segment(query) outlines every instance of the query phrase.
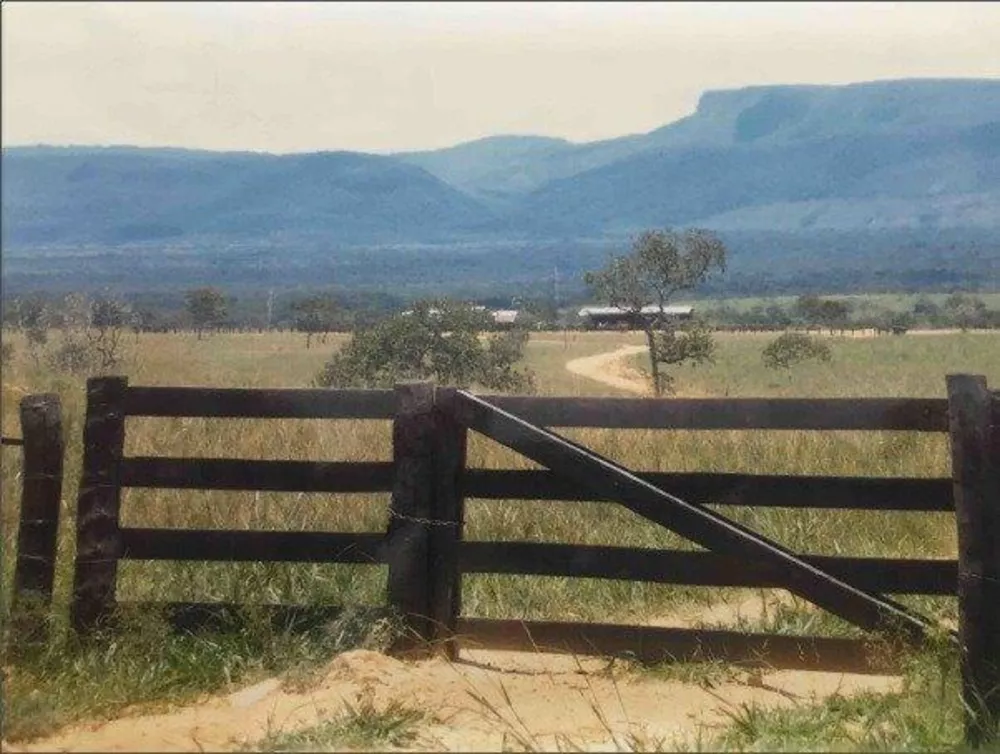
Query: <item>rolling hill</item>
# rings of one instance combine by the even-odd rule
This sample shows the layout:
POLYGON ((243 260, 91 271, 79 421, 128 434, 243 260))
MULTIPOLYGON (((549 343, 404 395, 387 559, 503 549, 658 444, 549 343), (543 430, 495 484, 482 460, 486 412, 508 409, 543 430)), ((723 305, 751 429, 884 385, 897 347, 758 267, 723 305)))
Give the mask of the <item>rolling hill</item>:
MULTIPOLYGON (((949 254, 923 256, 921 278, 971 259, 986 269, 1000 265, 996 234, 1000 227, 1000 80, 905 80, 833 86, 763 86, 705 93, 693 114, 650 132, 584 144, 540 136, 496 136, 440 150, 380 156, 348 152, 283 155, 121 147, 12 147, 2 150, 2 234, 6 284, 46 280, 46 265, 58 256, 60 274, 67 281, 97 273, 98 260, 128 258, 143 258, 144 275, 183 268, 250 281, 261 268, 290 271, 349 264, 351 281, 383 279, 404 249, 420 262, 420 279, 449 278, 468 268, 514 285, 526 270, 578 252, 592 261, 639 229, 667 225, 708 227, 727 234, 736 258, 760 270, 769 270, 768 249, 798 249, 823 233, 823 250, 814 253, 825 265, 837 264, 827 253, 871 238, 870 248, 888 249, 893 261, 885 274, 903 274, 913 256, 886 242, 889 237, 933 245, 948 236, 949 254), (851 237, 850 244, 830 241, 832 233, 851 237), (766 245, 739 239, 771 237, 766 245)), ((805 257, 797 252, 783 258, 788 276, 805 257)), ((852 255, 850 269, 866 262, 852 255)))
POLYGON ((371 242, 430 241, 490 222, 493 215, 479 203, 420 168, 386 157, 346 152, 330 152, 296 155, 239 154, 129 148, 69 148, 4 149, 2 168, 4 242, 14 245, 40 243, 120 243, 197 236, 240 239, 288 234, 326 236, 338 242, 371 242))

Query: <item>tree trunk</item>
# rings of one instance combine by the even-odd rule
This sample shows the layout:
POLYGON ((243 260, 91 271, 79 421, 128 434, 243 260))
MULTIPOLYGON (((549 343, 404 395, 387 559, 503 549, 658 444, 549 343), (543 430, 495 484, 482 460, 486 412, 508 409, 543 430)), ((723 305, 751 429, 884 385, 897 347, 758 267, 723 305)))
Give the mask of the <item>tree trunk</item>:
POLYGON ((654 331, 649 327, 644 330, 646 337, 648 347, 654 395, 660 398, 661 390, 658 361, 656 355, 654 331))

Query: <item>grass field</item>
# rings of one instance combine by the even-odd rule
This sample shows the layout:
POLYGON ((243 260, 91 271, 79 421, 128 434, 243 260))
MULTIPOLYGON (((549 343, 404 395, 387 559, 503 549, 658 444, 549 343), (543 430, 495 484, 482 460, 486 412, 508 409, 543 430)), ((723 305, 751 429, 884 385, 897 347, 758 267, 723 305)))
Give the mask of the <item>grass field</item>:
MULTIPOLYGON (((283 635, 258 625, 227 638, 171 637, 146 615, 109 650, 72 646, 65 627, 73 553, 73 517, 80 467, 85 378, 57 374, 33 360, 18 334, 4 333, 4 342, 14 343, 14 359, 2 369, 2 434, 18 436, 17 401, 25 394, 58 391, 63 403, 67 450, 56 594, 56 641, 38 657, 4 663, 4 736, 10 740, 28 738, 80 717, 109 715, 131 704, 174 702, 229 684, 284 670, 357 642, 366 629, 339 634, 340 638, 283 635)), ((769 336, 721 335, 715 364, 675 369, 678 393, 699 396, 944 397, 947 373, 970 372, 985 375, 991 385, 1000 385, 1000 334, 965 333, 860 339, 830 338, 833 361, 777 374, 762 367, 759 355, 769 336)), ((951 473, 946 436, 892 432, 700 432, 581 430, 566 434, 635 469, 883 476, 946 476, 951 473)), ((287 459, 390 460, 389 421, 129 419, 126 454, 287 459)), ((208 336, 146 334, 128 342, 122 372, 133 384, 244 387, 307 387, 343 335, 307 349, 302 335, 242 334, 208 336)), ((378 605, 384 603, 384 568, 376 566, 285 564, 185 564, 124 562, 119 572, 120 599, 271 601, 378 605)), ((382 531, 386 523, 388 495, 330 495, 128 490, 122 503, 125 525, 143 526, 350 531, 382 531)), ((463 579, 463 611, 466 615, 631 622, 667 614, 681 604, 717 600, 720 591, 600 580, 474 575, 463 579)), ((719 509, 802 553, 954 557, 955 517, 945 514, 719 509)), ((469 501, 467 538, 546 541, 660 547, 691 547, 678 537, 609 504, 469 501)), ((526 351, 540 393, 554 395, 616 395, 615 390, 565 371, 565 361, 642 342, 640 333, 534 333, 526 351)), ((20 453, 4 447, 2 465, 3 594, 10 594, 17 529, 20 453)), ((524 468, 530 463, 487 439, 470 437, 470 466, 524 468)), ((960 716, 950 670, 947 718, 928 740, 930 748, 954 741, 960 716)), ((905 599, 929 614, 954 620, 954 600, 905 599)), ((804 607, 787 611, 778 630, 796 630, 807 613, 804 607)), ((811 616, 814 630, 851 634, 850 626, 811 616)))
MULTIPOLYGON (((857 311, 863 311, 867 309, 885 309, 895 312, 911 311, 915 303, 919 300, 926 299, 941 307, 951 294, 941 293, 914 294, 910 293, 867 293, 854 295, 842 295, 838 294, 824 295, 823 298, 847 302, 857 311)), ((741 312, 746 312, 757 306, 768 306, 774 304, 787 309, 795 303, 799 296, 793 295, 768 297, 709 298, 680 302, 680 305, 691 304, 697 307, 710 309, 727 306, 741 312)), ((990 310, 1000 308, 1000 293, 996 292, 970 294, 983 301, 990 310)))

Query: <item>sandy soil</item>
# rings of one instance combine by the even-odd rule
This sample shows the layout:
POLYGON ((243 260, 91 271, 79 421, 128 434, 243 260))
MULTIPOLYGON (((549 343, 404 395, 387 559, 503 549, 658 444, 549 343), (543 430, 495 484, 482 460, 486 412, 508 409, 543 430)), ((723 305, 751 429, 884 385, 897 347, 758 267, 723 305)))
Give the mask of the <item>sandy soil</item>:
POLYGON ((711 734, 711 729, 725 722, 725 712, 751 702, 769 706, 805 703, 836 693, 847 695, 863 690, 894 691, 901 685, 896 677, 815 672, 734 673, 733 678, 691 684, 617 670, 605 660, 509 652, 464 650, 458 663, 440 659, 406 662, 366 650, 356 650, 336 657, 307 688, 273 679, 164 714, 124 718, 104 723, 74 726, 56 736, 19 746, 4 744, 5 752, 54 751, 224 751, 252 745, 269 734, 302 729, 342 713, 346 702, 356 706, 365 697, 379 709, 394 700, 429 713, 410 750, 453 751, 501 751, 515 748, 615 750, 615 742, 641 741, 667 748, 711 734))
MULTIPOLYGON (((726 712, 753 703, 768 706, 806 704, 837 693, 845 696, 862 691, 889 692, 901 689, 899 676, 792 671, 733 671, 689 683, 639 672, 606 659, 464 648, 455 663, 439 658, 407 662, 363 649, 340 654, 308 679, 271 679, 161 714, 130 716, 111 721, 72 726, 51 737, 20 745, 3 744, 4 752, 69 751, 224 751, 252 745, 270 734, 299 730, 343 713, 346 703, 356 706, 366 699, 380 710, 393 701, 427 712, 428 718, 418 726, 419 736, 408 748, 414 751, 500 751, 530 747, 543 750, 634 750, 641 744, 668 749, 711 736, 712 729, 726 722, 726 712)), ((700 609, 693 607, 651 623, 683 627, 706 623, 732 624, 738 616, 754 618, 764 609, 764 602, 757 594, 700 609)), ((775 590, 768 597, 769 606, 789 595, 775 590)))
POLYGON ((580 376, 607 384, 612 387, 641 395, 653 395, 648 382, 639 371, 628 366, 626 360, 629 356, 646 351, 648 347, 641 345, 619 347, 617 350, 586 357, 578 358, 567 362, 565 369, 580 376))

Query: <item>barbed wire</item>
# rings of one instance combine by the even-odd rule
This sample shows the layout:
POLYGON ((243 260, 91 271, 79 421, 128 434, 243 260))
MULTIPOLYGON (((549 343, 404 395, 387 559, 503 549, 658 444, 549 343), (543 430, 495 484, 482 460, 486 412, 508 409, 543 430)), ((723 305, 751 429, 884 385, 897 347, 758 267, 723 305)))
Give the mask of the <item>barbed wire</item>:
POLYGON ((431 519, 406 515, 394 510, 390 508, 388 512, 390 518, 419 524, 425 526, 454 527, 460 527, 462 522, 458 521, 451 521, 436 519, 431 519))

